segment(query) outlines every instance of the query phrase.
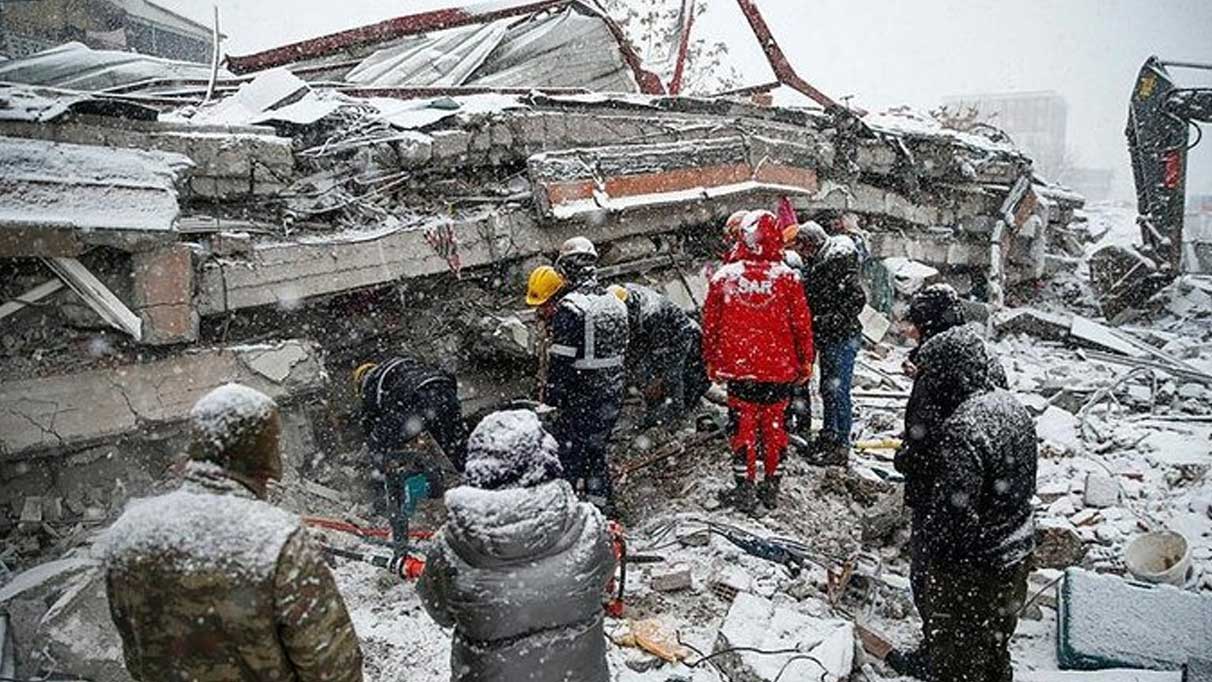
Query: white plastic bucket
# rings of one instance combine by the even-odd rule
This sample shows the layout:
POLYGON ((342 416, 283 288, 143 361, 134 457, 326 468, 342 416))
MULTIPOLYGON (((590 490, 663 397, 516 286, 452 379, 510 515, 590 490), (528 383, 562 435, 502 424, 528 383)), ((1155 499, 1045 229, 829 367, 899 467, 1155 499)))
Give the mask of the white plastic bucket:
POLYGON ((1145 533, 1135 538, 1126 546, 1124 557, 1126 566, 1130 573, 1138 579, 1149 583, 1174 585, 1180 587, 1184 586, 1190 576, 1192 555, 1189 543, 1183 535, 1174 531, 1166 530, 1145 533))

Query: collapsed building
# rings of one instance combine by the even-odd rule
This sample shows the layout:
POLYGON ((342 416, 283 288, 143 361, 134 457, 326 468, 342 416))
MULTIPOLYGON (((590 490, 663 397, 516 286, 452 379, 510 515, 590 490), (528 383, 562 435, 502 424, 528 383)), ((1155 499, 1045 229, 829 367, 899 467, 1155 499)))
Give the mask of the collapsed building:
MULTIPOLYGON (((353 366, 403 349, 456 372, 469 416, 532 393, 533 346, 521 297, 526 273, 579 233, 600 244, 604 279, 644 279, 690 310, 701 305, 706 286, 703 264, 721 253, 721 221, 736 209, 769 206, 787 196, 803 220, 848 210, 861 216, 872 255, 871 339, 884 335, 902 278, 943 277, 973 299, 999 305, 1008 287, 1044 276, 1050 235, 1065 230, 1082 198, 1046 184, 1009 140, 991 130, 956 131, 908 110, 868 115, 839 106, 775 107, 753 97, 774 85, 712 96, 672 95, 641 63, 614 23, 592 5, 574 0, 548 1, 410 16, 225 61, 211 68, 70 45, 0 65, 0 309, 0 482, 11 505, 0 511, 0 527, 24 528, 17 550, 28 557, 65 539, 45 529, 61 519, 100 523, 167 473, 184 449, 184 419, 193 400, 223 382, 239 381, 264 391, 284 406, 284 451, 296 480, 331 454, 355 450, 359 441, 347 376, 353 366)), ((781 82, 815 94, 784 62, 771 61, 781 82)))

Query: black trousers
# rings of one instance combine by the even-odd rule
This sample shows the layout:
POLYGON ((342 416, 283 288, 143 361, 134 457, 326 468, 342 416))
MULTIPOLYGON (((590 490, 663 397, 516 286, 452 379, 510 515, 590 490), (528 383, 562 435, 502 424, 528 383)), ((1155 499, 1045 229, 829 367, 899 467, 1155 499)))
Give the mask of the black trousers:
POLYGON ((559 454, 565 477, 572 485, 575 490, 583 490, 589 501, 608 511, 613 503, 613 488, 608 463, 609 441, 621 411, 621 401, 601 395, 601 402, 593 406, 580 405, 575 407, 560 409, 553 431, 559 445, 559 454))
POLYGON ((931 682, 1013 682, 1009 644, 1018 623, 1019 612, 1026 598, 1029 559, 1007 567, 992 567, 931 558, 916 545, 912 550, 911 581, 915 605, 923 621, 923 641, 921 647, 913 656, 922 668, 916 674, 925 673, 931 682))

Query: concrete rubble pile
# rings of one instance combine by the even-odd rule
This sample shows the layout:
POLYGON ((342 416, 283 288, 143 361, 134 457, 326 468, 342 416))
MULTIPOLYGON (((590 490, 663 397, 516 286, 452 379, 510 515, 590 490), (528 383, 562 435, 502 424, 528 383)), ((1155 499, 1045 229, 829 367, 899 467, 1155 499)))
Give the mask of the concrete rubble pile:
MULTIPOLYGON (((908 592, 907 527, 900 480, 890 463, 910 382, 900 371, 907 347, 896 342, 907 299, 927 283, 947 280, 972 301, 973 316, 988 328, 1020 398, 1040 416, 1040 565, 1033 593, 1071 566, 1124 575, 1124 545, 1145 530, 1171 527, 1191 542, 1191 589, 1212 592, 1212 479, 1208 479, 1212 364, 1208 280, 1182 279, 1128 328, 1110 329, 1081 303, 1088 231, 1080 198, 1035 176, 1030 160, 999 136, 946 129, 934 119, 903 110, 868 115, 764 105, 744 96, 688 97, 652 93, 648 74, 621 48, 563 73, 488 58, 444 79, 422 78, 411 59, 433 41, 455 54, 480 24, 508 47, 520 20, 548 37, 573 25, 584 40, 612 40, 608 23, 578 2, 552 3, 529 18, 513 15, 401 33, 406 21, 228 60, 215 85, 176 76, 107 71, 104 85, 64 86, 61 65, 106 63, 107 55, 58 51, 51 71, 34 57, 0 65, 0 119, 0 251, 5 273, 0 284, 0 432, 0 607, 7 610, 26 674, 49 667, 100 680, 125 680, 112 633, 84 632, 106 613, 89 544, 129 499, 172 486, 186 441, 183 417, 194 400, 218 384, 240 380, 282 404, 287 476, 278 498, 288 508, 374 524, 348 375, 362 361, 404 348, 457 373, 469 417, 533 393, 534 345, 522 299, 524 275, 571 235, 584 234, 600 246, 603 279, 653 284, 689 311, 702 305, 706 264, 722 252, 720 226, 728 214, 789 198, 802 219, 855 211, 868 234, 870 302, 855 383, 859 451, 847 472, 788 463, 787 502, 764 520, 740 522, 714 500, 728 474, 720 440, 695 440, 660 466, 642 466, 679 434, 620 435, 616 465, 634 529, 634 552, 661 552, 664 562, 638 570, 628 590, 628 617, 660 619, 694 650, 675 664, 619 645, 609 653, 620 680, 847 679, 855 669, 878 680, 890 674, 853 643, 855 621, 908 646, 918 629, 908 592), (802 541, 811 560, 794 575, 710 533, 703 519, 802 541), (782 657, 728 653, 737 645, 796 650, 782 657)), ((423 615, 413 589, 357 564, 339 564, 336 573, 365 647, 371 679, 448 679, 448 638, 423 615)), ((1014 644, 1027 673, 1054 670, 1055 592, 1044 588, 1014 644)))

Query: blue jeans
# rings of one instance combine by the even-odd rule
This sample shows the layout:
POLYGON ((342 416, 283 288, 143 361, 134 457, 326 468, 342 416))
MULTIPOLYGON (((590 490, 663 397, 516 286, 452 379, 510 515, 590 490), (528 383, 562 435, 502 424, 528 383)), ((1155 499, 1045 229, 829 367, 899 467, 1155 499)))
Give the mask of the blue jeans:
POLYGON ((820 439, 829 442, 849 446, 853 421, 851 391, 856 356, 861 344, 861 338, 857 336, 839 340, 818 340, 816 345, 819 361, 821 394, 823 413, 823 426, 820 439))

